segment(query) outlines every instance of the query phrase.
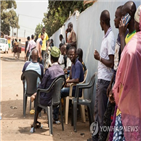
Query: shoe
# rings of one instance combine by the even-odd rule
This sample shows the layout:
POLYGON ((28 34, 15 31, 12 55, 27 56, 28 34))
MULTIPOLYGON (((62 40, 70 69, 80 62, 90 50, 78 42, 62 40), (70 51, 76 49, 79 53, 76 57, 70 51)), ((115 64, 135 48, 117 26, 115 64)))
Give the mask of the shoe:
POLYGON ((92 141, 98 141, 98 136, 96 135, 94 136, 92 136, 92 141))
POLYGON ((53 121, 54 124, 60 124, 60 123, 59 119, 58 121, 53 121))

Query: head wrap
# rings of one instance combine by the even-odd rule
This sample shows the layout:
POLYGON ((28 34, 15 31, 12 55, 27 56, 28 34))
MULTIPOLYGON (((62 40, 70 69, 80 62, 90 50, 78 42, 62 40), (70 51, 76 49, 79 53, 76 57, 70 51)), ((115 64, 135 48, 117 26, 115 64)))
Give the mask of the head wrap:
POLYGON ((58 58, 60 56, 60 52, 59 48, 58 48, 54 46, 53 48, 52 46, 51 52, 51 56, 58 58))

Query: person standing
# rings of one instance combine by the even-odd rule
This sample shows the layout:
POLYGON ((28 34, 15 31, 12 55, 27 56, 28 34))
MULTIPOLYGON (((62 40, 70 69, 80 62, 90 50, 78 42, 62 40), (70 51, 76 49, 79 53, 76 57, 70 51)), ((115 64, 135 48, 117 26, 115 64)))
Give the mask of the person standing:
POLYGON ((31 35, 31 39, 28 44, 26 52, 26 57, 27 55, 28 50, 29 52, 29 61, 31 59, 30 56, 31 56, 31 52, 36 46, 36 44, 34 40, 34 35, 31 35))
POLYGON ((124 141, 140 141, 141 137, 141 80, 141 74, 140 76, 141 68, 141 18, 141 5, 140 5, 137 10, 134 16, 135 21, 134 26, 135 24, 136 33, 132 38, 128 44, 126 44, 122 53, 120 63, 117 71, 115 84, 113 88, 113 90, 115 101, 119 108, 121 113, 116 116, 116 121, 115 126, 116 124, 116 130, 114 130, 114 132, 113 141, 121 140, 124 141))
POLYGON ((64 45, 65 44, 65 40, 62 34, 60 34, 59 37, 60 42, 64 45))
MULTIPOLYGON (((48 39, 48 35, 45 31, 45 27, 42 28, 42 32, 44 36, 44 38, 42 44, 42 49, 41 47, 42 53, 43 64, 44 64, 46 51, 46 44, 48 43, 46 43, 48 39)), ((41 36, 41 32, 38 37, 39 39, 41 36)))
MULTIPOLYGON (((99 127, 103 125, 103 117, 107 107, 108 98, 106 94, 106 91, 109 85, 113 74, 113 70, 112 70, 114 63, 115 44, 114 35, 110 26, 110 16, 109 11, 105 10, 101 13, 100 19, 100 23, 101 27, 105 34, 102 41, 100 52, 100 55, 96 49, 94 53, 94 58, 99 61, 98 64, 98 77, 96 89, 95 105, 94 109, 95 121, 98 125, 99 127)), ((93 141, 97 141, 98 139, 99 133, 93 136, 92 135, 93 141)))
POLYGON ((28 51, 26 55, 26 53, 27 47, 30 40, 30 35, 29 37, 28 35, 27 40, 25 43, 25 49, 26 59, 26 61, 29 55, 29 53, 28 51))
MULTIPOLYGON (((119 28, 119 33, 121 40, 121 50, 126 44, 126 46, 128 45, 130 40, 135 36, 136 32, 134 24, 135 23, 134 18, 134 17, 136 10, 136 6, 134 2, 132 1, 130 1, 125 3, 122 9, 122 16, 125 16, 128 12, 131 17, 131 18, 127 25, 126 26, 123 20, 120 21, 119 28), (129 29, 129 33, 127 34, 125 39, 124 40, 123 35, 127 29, 127 28, 129 29)), ((121 107, 119 109, 119 105, 117 105, 117 110, 115 112, 116 117, 115 118, 115 126, 119 126, 122 127, 122 113, 120 109, 121 107)), ((122 129, 117 131, 119 131, 118 133, 115 129, 114 132, 113 137, 113 141, 118 140, 120 139, 125 140, 123 127, 122 129)), ((126 96, 126 94, 124 90, 124 85, 122 82, 121 85, 117 88, 119 88, 119 94, 125 93, 126 96)), ((118 77, 116 74, 116 82, 118 78, 118 77)), ((127 54, 126 52, 125 54, 127 54)), ((119 65, 120 67, 120 64, 119 65)), ((120 99, 120 96, 119 97, 120 99)))
POLYGON ((77 42, 76 38, 76 34, 73 29, 73 25, 70 21, 68 24, 68 28, 66 30, 66 44, 70 44, 72 46, 76 47, 76 40, 77 42), (70 32, 69 36, 67 38, 67 34, 70 32))
POLYGON ((52 38, 50 41, 49 47, 50 45, 51 49, 54 45, 54 42, 52 38))
MULTIPOLYGON (((110 83, 107 90, 107 95, 109 99, 109 100, 106 111, 105 110, 103 121, 103 126, 108 128, 109 127, 110 127, 111 121, 112 121, 114 125, 114 118, 111 117, 113 117, 115 109, 116 109, 114 100, 113 95, 111 92, 112 88, 112 86, 115 82, 115 79, 116 71, 118 67, 120 59, 121 53, 121 47, 120 38, 119 33, 117 39, 115 46, 114 62, 114 72, 110 83), (113 119, 113 121, 112 120, 112 118, 113 119)), ((115 28, 119 29, 119 24, 122 17, 122 7, 124 6, 120 6, 116 9, 114 22, 115 24, 115 28)), ((108 133, 110 131, 106 130, 107 131, 103 130, 100 130, 99 136, 99 140, 97 141, 105 141, 107 139, 108 133)), ((125 39, 125 37, 127 33, 127 31, 124 37, 125 39)), ((110 133, 112 137, 112 132, 110 132, 110 133)))
POLYGON ((18 43, 16 38, 13 46, 15 47, 13 47, 14 57, 16 58, 15 54, 16 55, 18 51, 18 43))
POLYGON ((21 48, 22 48, 21 39, 19 39, 18 47, 17 56, 18 60, 20 58, 21 48))
POLYGON ((41 47, 42 49, 42 43, 44 39, 44 34, 42 32, 40 38, 37 39, 36 44, 36 48, 38 51, 38 62, 43 64, 42 59, 42 52, 41 47))

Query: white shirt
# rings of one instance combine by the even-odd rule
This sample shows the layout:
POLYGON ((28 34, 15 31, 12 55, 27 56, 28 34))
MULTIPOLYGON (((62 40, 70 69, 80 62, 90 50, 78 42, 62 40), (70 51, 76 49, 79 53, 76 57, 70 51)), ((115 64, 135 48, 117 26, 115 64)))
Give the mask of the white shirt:
POLYGON ((66 66, 67 70, 70 66, 71 67, 72 62, 71 61, 67 56, 67 68, 66 66))
MULTIPOLYGON (((111 27, 110 27, 107 32, 103 39, 101 46, 100 53, 101 58, 107 59, 107 60, 109 59, 109 55, 114 55, 115 51, 115 44, 114 35, 112 31, 111 27)), ((111 81, 112 76, 113 74, 113 70, 110 68, 106 66, 102 63, 99 61, 98 64, 98 79, 102 79, 107 81, 111 81)))
POLYGON ((58 60, 59 63, 62 69, 66 68, 65 67, 64 60, 64 55, 59 54, 61 55, 60 56, 58 60))
POLYGON ((65 44, 65 39, 63 38, 61 42, 63 44, 65 44))
POLYGON ((31 49, 37 46, 36 45, 36 44, 34 40, 30 40, 27 47, 27 51, 28 49, 30 53, 31 51, 31 49))
POLYGON ((43 46, 42 45, 42 39, 40 38, 38 38, 36 42, 36 48, 39 52, 39 45, 43 46))

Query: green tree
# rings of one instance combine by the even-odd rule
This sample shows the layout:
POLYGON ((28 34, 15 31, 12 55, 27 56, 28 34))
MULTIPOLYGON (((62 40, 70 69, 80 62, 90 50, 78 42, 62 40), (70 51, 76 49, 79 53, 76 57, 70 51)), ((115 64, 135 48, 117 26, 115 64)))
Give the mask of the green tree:
POLYGON ((1 28, 1 31, 5 34, 10 35, 10 27, 13 28, 19 28, 18 22, 18 18, 16 12, 13 10, 17 8, 17 6, 15 0, 9 0, 11 1, 5 0, 7 1, 1 1, 1 12, 0 17, 1 15, 1 24, 0 22, 1 26, 0 24, 1 28))
POLYGON ((93 4, 89 4, 85 6, 83 5, 83 1, 52 1, 50 0, 49 2, 48 9, 47 13, 44 13, 43 24, 44 22, 48 35, 50 36, 62 26, 69 16, 69 15, 70 10, 72 14, 75 10, 78 10, 80 12, 84 11, 85 9, 91 5, 93 4))
POLYGON ((38 24, 36 27, 35 31, 35 35, 39 35, 42 31, 43 25, 42 24, 38 24))

